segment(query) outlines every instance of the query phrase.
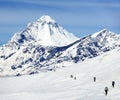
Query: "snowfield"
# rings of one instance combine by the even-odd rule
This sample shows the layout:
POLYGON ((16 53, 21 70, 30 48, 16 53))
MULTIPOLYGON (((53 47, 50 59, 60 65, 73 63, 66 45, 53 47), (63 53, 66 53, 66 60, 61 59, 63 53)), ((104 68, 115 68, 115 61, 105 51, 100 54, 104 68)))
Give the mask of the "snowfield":
POLYGON ((112 50, 92 59, 89 59, 83 62, 75 64, 71 66, 57 69, 56 71, 42 72, 40 74, 30 75, 26 75, 18 77, 4 77, 0 78, 0 100, 120 100, 120 53, 120 49, 118 48, 113 50, 112 50), (105 96, 104 91, 105 86, 108 86, 109 90, 107 96, 105 96), (116 81, 115 88, 112 87, 111 84, 112 81, 116 81), (96 78, 96 82, 93 82, 93 77, 95 76, 96 78), (70 77, 70 75, 73 75, 73 78, 70 77), (76 77, 76 80, 74 80, 74 77, 76 77))

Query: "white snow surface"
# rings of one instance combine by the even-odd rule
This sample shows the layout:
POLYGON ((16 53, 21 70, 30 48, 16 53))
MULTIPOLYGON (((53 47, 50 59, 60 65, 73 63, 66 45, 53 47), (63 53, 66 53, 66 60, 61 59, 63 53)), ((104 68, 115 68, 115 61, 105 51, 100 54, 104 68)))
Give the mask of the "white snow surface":
POLYGON ((61 26, 54 20, 49 16, 48 15, 44 15, 35 22, 31 23, 29 23, 27 27, 24 31, 16 33, 12 38, 10 42, 15 42, 22 45, 34 44, 36 45, 51 46, 64 46, 74 42, 75 41, 79 39, 71 33, 70 33, 61 26))
POLYGON ((86 60, 80 63, 75 64, 71 66, 56 70, 54 73, 54 71, 32 75, 26 75, 18 77, 4 77, 0 78, 0 100, 120 100, 120 73, 120 47, 116 49, 112 50, 92 59, 86 60), (105 86, 108 86, 109 90, 107 97, 106 95, 105 97, 104 90, 105 86), (112 81, 116 81, 115 88, 112 88, 111 83, 112 81), (70 78, 70 75, 76 76, 76 81, 72 78, 70 78), (96 78, 96 82, 93 82, 93 77, 95 76, 96 78))

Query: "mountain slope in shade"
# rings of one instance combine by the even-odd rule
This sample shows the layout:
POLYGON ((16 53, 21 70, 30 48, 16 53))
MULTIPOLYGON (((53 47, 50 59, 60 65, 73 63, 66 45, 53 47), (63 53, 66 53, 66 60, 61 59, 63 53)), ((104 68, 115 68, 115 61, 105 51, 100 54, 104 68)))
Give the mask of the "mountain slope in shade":
POLYGON ((47 15, 45 15, 43 16, 35 22, 31 23, 28 24, 27 28, 23 31, 19 33, 16 33, 13 37, 10 42, 14 42, 21 45, 35 44, 36 45, 51 46, 64 46, 69 44, 77 40, 79 38, 75 37, 72 33, 70 33, 62 27, 54 20, 49 16, 47 15))

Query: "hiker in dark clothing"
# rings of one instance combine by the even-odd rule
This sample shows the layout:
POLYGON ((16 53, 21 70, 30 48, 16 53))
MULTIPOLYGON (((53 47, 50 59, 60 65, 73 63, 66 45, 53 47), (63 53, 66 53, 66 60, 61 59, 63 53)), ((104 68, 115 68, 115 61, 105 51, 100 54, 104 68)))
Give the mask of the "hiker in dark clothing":
POLYGON ((71 78, 73 78, 73 75, 70 75, 71 78))
POLYGON ((108 91, 108 87, 105 87, 104 92, 105 90, 105 94, 107 97, 108 91))
POLYGON ((94 82, 96 82, 96 77, 94 77, 94 82))
POLYGON ((76 80, 76 77, 74 77, 74 80, 76 80))
POLYGON ((116 81, 112 81, 112 86, 114 89, 115 82, 116 81))

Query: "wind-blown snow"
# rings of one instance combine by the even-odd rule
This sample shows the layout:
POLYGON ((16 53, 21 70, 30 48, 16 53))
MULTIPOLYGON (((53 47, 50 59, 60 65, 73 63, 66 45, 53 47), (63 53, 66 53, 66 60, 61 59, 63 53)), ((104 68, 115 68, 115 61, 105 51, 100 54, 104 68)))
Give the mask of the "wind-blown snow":
POLYGON ((68 67, 60 69, 54 72, 54 71, 49 72, 45 73, 41 73, 36 75, 29 75, 17 77, 8 77, 0 78, 0 100, 119 100, 120 98, 120 77, 119 79, 120 73, 120 60, 119 62, 120 56, 120 49, 118 48, 113 50, 112 50, 103 54, 99 56, 85 61, 80 63, 78 63, 68 67), (109 90, 107 97, 106 95, 105 97, 104 90, 105 86, 108 86, 109 90), (115 88, 112 88, 111 83, 112 81, 116 81, 115 88), (76 81, 72 78, 70 78, 70 75, 76 76, 76 81), (96 82, 93 82, 93 77, 95 76, 96 78, 96 82))

